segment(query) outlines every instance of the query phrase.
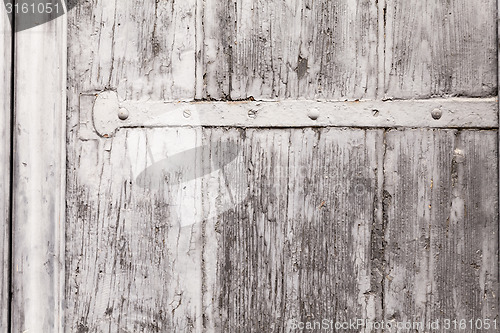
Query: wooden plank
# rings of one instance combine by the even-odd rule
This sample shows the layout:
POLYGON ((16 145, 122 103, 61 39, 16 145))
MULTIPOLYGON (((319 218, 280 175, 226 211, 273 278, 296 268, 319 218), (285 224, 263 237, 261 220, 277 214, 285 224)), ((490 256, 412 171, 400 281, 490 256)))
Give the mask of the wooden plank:
POLYGON ((216 151, 221 142, 233 137, 241 148, 242 162, 225 169, 225 176, 238 186, 231 189, 238 198, 246 198, 242 203, 229 210, 219 210, 219 217, 204 224, 204 263, 206 327, 209 331, 234 331, 249 332, 272 331, 291 331, 296 323, 321 319, 342 320, 357 318, 373 320, 381 314, 381 264, 383 260, 378 249, 382 246, 382 215, 380 183, 382 179, 382 130, 310 129, 227 130, 215 128, 207 131, 207 143, 216 151))
POLYGON ((381 68, 385 73, 384 98, 422 98, 434 96, 495 96, 497 92, 497 22, 496 0, 478 0, 472 5, 468 0, 440 1, 427 1, 411 0, 407 1, 385 0, 384 17, 385 69, 381 68))
MULTIPOLYGON (((456 320, 496 319, 498 312, 498 211, 497 184, 498 180, 497 145, 497 131, 439 130, 412 130, 400 131, 392 130, 386 134, 387 149, 384 167, 385 173, 384 185, 385 239, 387 243, 385 250, 387 265, 384 282, 384 304, 385 318, 404 322, 414 320, 428 322, 439 320, 442 325, 445 319, 456 320)), ((480 331, 469 327, 467 331, 473 332, 480 331)))
POLYGON ((377 53, 378 23, 377 2, 365 0, 359 1, 348 0, 334 1, 301 1, 297 0, 277 1, 235 1, 223 2, 215 0, 206 0, 204 4, 203 21, 203 61, 206 89, 203 97, 211 99, 246 99, 252 97, 256 99, 311 98, 338 99, 372 99, 376 96, 377 86, 377 53))
POLYGON ((278 329, 284 326, 284 312, 287 302, 288 287, 286 281, 289 252, 287 248, 287 184, 290 130, 275 130, 263 131, 213 128, 206 130, 206 142, 211 152, 217 152, 222 144, 228 140, 236 144, 240 149, 241 160, 231 166, 226 167, 223 174, 219 175, 217 183, 224 184, 227 178, 234 185, 229 188, 234 197, 238 198, 241 203, 228 208, 211 205, 215 209, 217 218, 207 220, 204 224, 204 249, 203 254, 205 287, 204 292, 205 325, 208 331, 256 331, 278 329))
POLYGON ((201 306, 201 245, 200 223, 202 215, 201 202, 198 198, 201 180, 195 178, 201 171, 199 159, 201 155, 193 149, 199 145, 201 137, 198 129, 156 129, 152 130, 124 130, 111 140, 90 140, 82 142, 77 153, 81 158, 78 166, 68 183, 68 216, 73 217, 67 225, 67 252, 68 282, 66 292, 66 329, 70 331, 89 332, 191 332, 200 331, 202 317, 201 306))
MULTIPOLYGON (((152 131, 130 130, 121 132, 111 141, 96 139, 89 130, 81 139, 77 130, 84 120, 80 119, 80 101, 84 104, 90 99, 80 97, 81 93, 110 89, 116 91, 120 99, 150 101, 191 100, 195 97, 196 1, 98 1, 80 3, 68 14, 69 28, 69 47, 68 106, 69 110, 68 131, 68 207, 66 259, 68 269, 66 295, 67 308, 64 327, 70 331, 179 331, 184 332, 199 331, 201 326, 201 249, 196 246, 200 231, 189 223, 201 216, 201 209, 183 206, 182 202, 201 203, 192 198, 194 192, 186 193, 179 187, 171 187, 157 179, 162 188, 147 189, 139 186, 131 175, 137 176, 137 167, 146 165, 147 153, 162 154, 185 148, 201 139, 194 130, 161 129, 152 131)), ((194 163, 197 153, 185 159, 194 163)))
POLYGON ((10 282, 10 243, 9 245, 10 233, 10 168, 11 132, 10 128, 11 120, 11 79, 12 51, 11 47, 12 41, 12 31, 8 19, 6 15, 0 15, 0 48, 1 52, 0 57, 0 119, 0 137, 3 138, 0 147, 0 331, 4 332, 8 331, 9 315, 8 309, 10 282))
MULTIPOLYGON (((65 269, 64 262, 65 178, 66 79, 66 20, 64 15, 45 24, 15 34, 15 123, 13 167, 14 173, 13 227, 13 277, 12 322, 11 331, 16 332, 34 331, 53 332, 63 332, 63 300, 65 269)), ((18 15, 15 22, 22 24, 24 16, 18 15)))

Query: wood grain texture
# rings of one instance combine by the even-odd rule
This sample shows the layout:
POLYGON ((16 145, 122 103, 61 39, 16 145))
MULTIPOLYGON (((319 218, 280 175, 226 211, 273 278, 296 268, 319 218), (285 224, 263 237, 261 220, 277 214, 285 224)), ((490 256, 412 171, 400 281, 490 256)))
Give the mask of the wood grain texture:
MULTIPOLYGON (((198 246, 199 230, 191 225, 193 219, 200 219, 203 210, 182 206, 187 195, 178 187, 174 190, 160 180, 154 179, 161 187, 147 189, 136 184, 137 167, 151 162, 146 155, 151 150, 153 156, 196 145, 196 131, 124 131, 112 141, 100 140, 80 141, 78 133, 79 116, 79 97, 81 93, 109 89, 116 90, 120 99, 141 100, 154 100, 193 99, 195 91, 195 23, 196 15, 194 1, 97 1, 81 3, 69 13, 68 84, 69 89, 68 104, 68 206, 66 267, 68 272, 66 293, 67 307, 65 322, 67 330, 79 332, 134 332, 199 331, 201 320, 201 254, 198 246), (178 221, 188 221, 184 228, 178 221), (169 145, 178 141, 178 148, 169 145), (195 141, 182 142, 188 137, 195 141)), ((191 163, 196 155, 187 158, 191 163)), ((149 181, 147 174, 141 181, 149 181)))
POLYGON ((219 1, 204 1, 203 47, 202 51, 206 92, 203 97, 219 99, 273 99, 296 98, 346 99, 401 98, 426 98, 436 96, 495 96, 497 87, 496 78, 497 55, 496 50, 496 4, 494 0, 480 0, 473 4, 467 1, 435 2, 385 0, 373 1, 344 0, 340 1, 219 1))
POLYGON ((82 2, 69 13, 69 67, 71 71, 70 78, 72 85, 78 82, 80 89, 77 93, 107 88, 117 90, 121 98, 138 100, 145 99, 163 100, 178 99, 193 99, 195 87, 195 0, 177 1, 158 1, 154 0, 142 1, 116 1, 98 0, 96 1, 82 2))
POLYGON ((2 139, 0 146, 0 331, 5 332, 8 330, 8 312, 10 273, 9 265, 10 245, 9 243, 10 225, 10 144, 11 130, 10 132, 11 116, 11 75, 12 55, 11 53, 12 33, 8 19, 6 15, 0 15, 0 97, 0 136, 2 139))
POLYGON ((384 72, 385 79, 384 98, 405 98, 442 96, 451 95, 480 97, 485 96, 495 96, 497 92, 497 45, 496 36, 497 26, 496 19, 497 15, 496 0, 479 0, 472 2, 466 0, 450 1, 425 1, 413 0, 407 1, 385 0, 384 19, 385 67, 379 69, 384 72))
POLYGON ((201 201, 197 198, 200 181, 195 179, 197 173, 201 171, 196 160, 202 156, 189 149, 197 147, 201 137, 196 129, 161 129, 157 130, 121 130, 113 140, 89 140, 80 145, 80 164, 70 180, 68 190, 68 215, 76 217, 67 226, 67 265, 68 273, 66 326, 69 331, 80 332, 200 332, 202 314, 201 305, 201 244, 200 223, 202 214, 201 201), (180 153, 180 159, 171 164, 167 157, 180 153))
POLYGON ((386 247, 385 252, 387 264, 384 288, 384 309, 386 318, 398 321, 421 320, 428 322, 433 320, 458 319, 496 318, 498 307, 498 251, 497 145, 497 133, 493 131, 417 130, 394 131, 386 133, 387 151, 384 165, 385 179, 384 209, 386 213, 384 222, 386 247))
POLYGON ((318 316, 345 319, 355 316, 374 320, 381 312, 380 263, 383 259, 373 248, 381 247, 381 193, 377 184, 382 180, 382 131, 325 129, 311 130, 249 130, 216 128, 203 130, 185 129, 121 129, 114 138, 84 141, 81 145, 79 168, 68 183, 68 215, 77 217, 67 228, 67 267, 68 273, 66 326, 68 330, 80 332, 228 331, 286 330, 291 320, 305 320, 318 316))
MULTIPOLYGON (((63 332, 64 258, 64 240, 66 164, 65 154, 66 112, 66 20, 64 15, 56 19, 42 25, 15 34, 15 77, 14 129, 13 183, 12 260, 12 314, 11 332, 37 331, 42 332, 63 332)), ((24 17, 19 14, 15 22, 21 22, 24 17)))
MULTIPOLYGON (((490 96, 496 85, 492 65, 496 60, 490 29, 495 19, 462 3, 423 4, 365 0, 319 1, 109 1, 98 0, 80 3, 68 16, 69 26, 67 229, 66 238, 66 330, 78 332, 155 332, 290 331, 290 321, 329 318, 403 319, 414 315, 429 319, 459 316, 493 317, 494 293, 498 294, 496 217, 497 197, 491 188, 497 186, 495 131, 387 131, 351 129, 279 129, 203 128, 120 128, 111 140, 88 134, 79 139, 80 94, 115 90, 120 101, 140 103, 201 99, 360 99, 422 97, 457 95, 490 96), (460 214, 459 203, 469 207, 460 214)), ((483 1, 484 8, 492 8, 492 1, 483 1)))
MULTIPOLYGON (((237 196, 238 179, 219 175, 226 164, 232 164, 238 175, 238 151, 234 138, 239 136, 238 130, 218 141, 217 150, 212 151, 200 128, 194 129, 121 130, 113 139, 89 140, 81 143, 80 164, 68 186, 68 215, 76 217, 67 229, 67 268, 68 272, 66 325, 68 330, 79 332, 200 332, 203 328, 205 308, 214 306, 213 301, 206 302, 203 295, 205 267, 202 252, 209 241, 203 234, 203 221, 214 218, 218 210, 237 205, 246 198, 237 196)), ((210 279, 216 272, 210 272, 210 279)))
POLYGON ((435 96, 496 96, 496 14, 494 0, 481 0, 473 6, 464 0, 440 3, 385 0, 376 2, 364 0, 320 1, 243 1, 223 2, 211 0, 124 2, 105 2, 101 0, 79 4, 70 15, 71 54, 79 55, 70 60, 70 68, 80 74, 77 79, 89 90, 117 89, 122 99, 152 100, 207 99, 272 99, 299 98, 326 99, 425 98, 435 96))
MULTIPOLYGON (((205 325, 210 332, 282 332, 291 330, 295 321, 320 320, 324 318, 343 320, 358 318, 373 320, 381 314, 381 273, 379 265, 382 260, 377 249, 381 246, 381 197, 378 190, 382 176, 382 131, 371 131, 340 129, 311 129, 255 130, 245 131, 241 142, 243 161, 238 170, 225 169, 226 176, 231 179, 236 178, 234 192, 243 191, 239 196, 248 198, 243 203, 227 211, 222 211, 218 218, 206 222, 204 230, 205 239, 204 256, 206 291, 204 298, 209 302, 205 325)), ((215 151, 220 142, 232 136, 221 129, 213 129, 207 137, 215 151)))
POLYGON ((377 2, 365 0, 315 1, 290 0, 284 1, 226 1, 208 0, 204 2, 203 29, 203 65, 205 69, 205 98, 224 99, 245 99, 251 97, 258 99, 308 98, 341 99, 372 98, 376 97, 378 74, 377 48, 378 30, 377 2))

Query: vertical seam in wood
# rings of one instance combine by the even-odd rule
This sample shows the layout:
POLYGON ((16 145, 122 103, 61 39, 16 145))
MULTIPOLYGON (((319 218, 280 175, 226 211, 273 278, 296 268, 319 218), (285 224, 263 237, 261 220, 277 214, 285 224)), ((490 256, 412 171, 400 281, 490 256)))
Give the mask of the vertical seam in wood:
POLYGON ((8 277, 7 286, 8 290, 7 309, 7 329, 9 333, 12 332, 12 311, 13 269, 13 210, 14 206, 13 202, 14 198, 14 145, 15 103, 15 78, 14 74, 15 70, 15 19, 16 15, 12 15, 11 30, 11 43, 10 64, 11 68, 10 79, 10 124, 9 133, 10 137, 9 166, 9 201, 8 206, 9 211, 8 214, 9 222, 7 226, 8 230, 8 269, 8 277))
POLYGON ((112 32, 111 41, 112 39, 111 46, 112 44, 111 51, 111 64, 108 81, 108 85, 107 88, 111 90, 112 84, 112 80, 114 68, 115 58, 114 59, 115 49, 115 43, 116 31, 117 11, 117 6, 118 0, 115 0, 114 7, 114 14, 112 32))
POLYGON ((204 79, 204 40, 205 42, 204 33, 204 0, 196 0, 195 9, 195 32, 194 36, 195 40, 195 88, 194 99, 199 100, 203 99, 204 79))
MULTIPOLYGON (((233 53, 233 46, 235 39, 234 31, 230 33, 231 39, 229 41, 225 41, 229 44, 227 49, 228 55, 227 53, 228 63, 228 90, 226 100, 230 101, 232 100, 233 84, 233 60, 234 62, 233 53)), ((237 28, 237 20, 238 18, 237 3, 235 0, 233 3, 233 7, 228 8, 229 12, 234 9, 234 25, 235 31, 237 28)), ((238 32, 236 30, 236 35, 238 32)))
POLYGON ((377 0, 377 46, 376 50, 377 54, 377 63, 376 96, 377 100, 385 97, 385 63, 386 59, 385 55, 386 49, 386 43, 385 39, 386 31, 386 17, 387 7, 386 0, 377 0))
POLYGON ((58 282, 60 283, 59 288, 59 296, 56 302, 57 307, 56 311, 60 312, 60 320, 58 328, 61 328, 61 333, 65 331, 65 306, 64 302, 65 298, 66 272, 66 215, 67 204, 66 195, 68 181, 67 172, 67 123, 68 101, 67 97, 68 61, 68 22, 67 20, 68 10, 65 2, 65 13, 62 30, 62 43, 61 47, 62 59, 62 92, 61 101, 63 110, 61 116, 62 127, 61 140, 61 154, 60 158, 61 168, 61 188, 60 209, 61 213, 60 222, 62 226, 59 229, 59 265, 60 269, 58 282))
MULTIPOLYGON (((201 332, 206 332, 206 320, 208 316, 205 311, 208 310, 208 306, 205 306, 205 301, 204 299, 207 288, 207 270, 205 260, 205 252, 207 240, 207 221, 205 211, 205 197, 204 193, 205 183, 201 178, 200 182, 201 198, 200 197, 202 219, 200 223, 201 237, 200 269, 201 277, 200 279, 201 289, 200 297, 201 301, 200 312, 201 318, 201 324, 197 323, 199 329, 201 325, 201 332)), ((202 175, 204 171, 203 163, 205 156, 205 151, 206 150, 202 149, 199 157, 202 161, 196 161, 197 164, 201 165, 201 171, 197 168, 195 169, 195 173, 198 171, 202 175)), ((204 147, 205 133, 202 128, 200 135, 201 147, 204 147)), ((210 131, 210 135, 212 134, 210 131)), ((212 141, 208 140, 210 142, 212 141)))
POLYGON ((389 129, 384 129, 382 134, 383 148, 381 165, 382 171, 382 184, 380 184, 382 191, 382 215, 381 226, 382 242, 381 242, 383 258, 382 259, 382 274, 380 294, 381 296, 381 309, 382 321, 385 321, 385 291, 386 269, 386 254, 385 250, 386 240, 385 242, 387 219, 387 209, 386 207, 388 198, 390 195, 386 190, 386 173, 385 166, 387 150, 387 143, 386 136, 389 129))

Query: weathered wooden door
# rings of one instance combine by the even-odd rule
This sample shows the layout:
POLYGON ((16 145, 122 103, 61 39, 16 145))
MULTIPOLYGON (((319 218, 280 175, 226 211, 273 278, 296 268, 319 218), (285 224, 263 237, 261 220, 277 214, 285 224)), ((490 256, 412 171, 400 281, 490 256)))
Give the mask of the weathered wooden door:
MULTIPOLYGON (((208 0, 92 1, 78 3, 66 17, 47 24, 43 33, 67 38, 66 203, 63 286, 57 277, 50 281, 54 307, 63 311, 42 326, 72 332, 291 332, 319 324, 339 331, 382 332, 381 325, 401 325, 399 332, 414 332, 419 325, 440 324, 438 331, 459 331, 464 320, 467 331, 498 330, 498 198, 497 9, 495 1, 345 0, 228 1, 208 0), (343 326, 355 320, 357 326, 343 326)), ((32 311, 13 321, 16 332, 33 328, 33 304, 13 293, 15 309, 32 311)), ((13 246, 14 265, 34 249, 13 246)), ((14 284, 25 276, 14 269, 14 284)), ((21 236, 14 220, 14 243, 21 236)))

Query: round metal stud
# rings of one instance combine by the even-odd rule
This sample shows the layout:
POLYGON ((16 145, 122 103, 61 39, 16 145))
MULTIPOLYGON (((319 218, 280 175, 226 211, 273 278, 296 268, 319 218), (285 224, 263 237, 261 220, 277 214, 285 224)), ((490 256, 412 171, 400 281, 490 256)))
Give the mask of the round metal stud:
POLYGON ((128 110, 124 108, 120 108, 118 114, 118 116, 120 120, 124 120, 128 119, 129 115, 129 111, 128 110))
POLYGON ((437 109, 437 108, 431 111, 431 116, 432 114, 433 119, 438 120, 442 117, 442 113, 441 109, 437 109))
POLYGON ((313 120, 317 120, 319 118, 320 114, 319 110, 315 108, 311 108, 313 109, 310 109, 308 113, 308 117, 313 120))

